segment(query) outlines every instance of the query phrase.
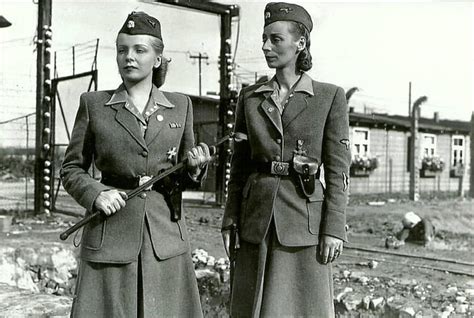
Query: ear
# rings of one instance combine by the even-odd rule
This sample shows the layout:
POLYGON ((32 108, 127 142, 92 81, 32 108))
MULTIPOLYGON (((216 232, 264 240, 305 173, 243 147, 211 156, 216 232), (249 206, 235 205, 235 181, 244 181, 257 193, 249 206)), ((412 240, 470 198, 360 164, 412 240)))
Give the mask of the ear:
POLYGON ((297 51, 299 52, 303 51, 306 47, 306 40, 302 35, 298 41, 297 46, 297 51))
POLYGON ((162 63, 162 56, 160 55, 158 56, 157 57, 153 67, 156 69, 156 68, 160 67, 160 66, 162 63))

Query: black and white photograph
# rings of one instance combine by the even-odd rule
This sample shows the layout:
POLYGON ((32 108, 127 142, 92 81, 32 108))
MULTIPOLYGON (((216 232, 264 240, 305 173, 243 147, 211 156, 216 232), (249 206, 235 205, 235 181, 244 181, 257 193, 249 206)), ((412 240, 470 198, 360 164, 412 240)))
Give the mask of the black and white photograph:
POLYGON ((145 318, 251 317, 255 318, 474 317, 474 143, 474 1, 421 0, 269 1, 257 0, 0 0, 0 317, 145 318))

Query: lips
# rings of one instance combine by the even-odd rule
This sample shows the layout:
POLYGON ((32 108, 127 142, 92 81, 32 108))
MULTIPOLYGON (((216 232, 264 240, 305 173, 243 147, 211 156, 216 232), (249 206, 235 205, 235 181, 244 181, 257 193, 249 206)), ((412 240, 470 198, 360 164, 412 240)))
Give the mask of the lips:
POLYGON ((137 69, 137 67, 130 65, 129 66, 125 66, 124 69, 127 70, 137 69))
POLYGON ((265 59, 268 60, 273 60, 277 58, 276 56, 265 56, 265 59))

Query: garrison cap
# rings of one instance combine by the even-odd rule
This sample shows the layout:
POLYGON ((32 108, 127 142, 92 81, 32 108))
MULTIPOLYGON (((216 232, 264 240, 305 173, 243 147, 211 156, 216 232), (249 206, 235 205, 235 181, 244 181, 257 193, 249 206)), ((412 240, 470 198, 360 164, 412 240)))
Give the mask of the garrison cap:
POLYGON ((144 12, 137 12, 133 11, 133 12, 129 14, 124 24, 118 33, 123 33, 131 35, 149 35, 157 38, 162 40, 161 31, 161 26, 159 21, 155 18, 149 15, 144 12))
POLYGON ((291 21, 298 22, 304 25, 309 32, 311 32, 313 27, 313 23, 310 15, 304 8, 299 5, 281 2, 271 2, 266 5, 265 12, 265 26, 277 21, 291 21))

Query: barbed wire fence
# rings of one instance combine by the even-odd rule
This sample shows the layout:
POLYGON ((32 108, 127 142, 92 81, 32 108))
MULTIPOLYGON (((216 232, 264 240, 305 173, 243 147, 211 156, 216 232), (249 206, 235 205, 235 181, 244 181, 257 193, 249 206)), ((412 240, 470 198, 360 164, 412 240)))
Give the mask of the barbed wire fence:
POLYGON ((34 197, 34 172, 35 150, 35 113, 30 113, 25 115, 5 120, 0 122, 0 129, 1 133, 0 142, 1 146, 0 151, 0 188, 0 200, 1 204, 0 208, 7 209, 27 210, 33 207, 34 197))

